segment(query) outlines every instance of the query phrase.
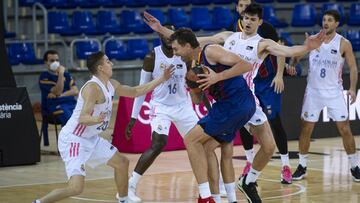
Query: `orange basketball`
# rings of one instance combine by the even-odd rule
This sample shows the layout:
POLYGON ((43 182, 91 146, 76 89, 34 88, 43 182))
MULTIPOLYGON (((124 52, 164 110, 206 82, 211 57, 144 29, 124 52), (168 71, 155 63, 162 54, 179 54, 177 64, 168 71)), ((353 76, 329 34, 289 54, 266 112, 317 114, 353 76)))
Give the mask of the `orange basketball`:
POLYGON ((196 76, 199 74, 209 73, 209 71, 205 68, 199 65, 198 65, 194 67, 193 67, 187 72, 186 77, 186 81, 188 86, 193 92, 197 93, 201 91, 201 90, 202 89, 198 88, 200 84, 195 81, 197 81, 203 78, 201 77, 196 76))

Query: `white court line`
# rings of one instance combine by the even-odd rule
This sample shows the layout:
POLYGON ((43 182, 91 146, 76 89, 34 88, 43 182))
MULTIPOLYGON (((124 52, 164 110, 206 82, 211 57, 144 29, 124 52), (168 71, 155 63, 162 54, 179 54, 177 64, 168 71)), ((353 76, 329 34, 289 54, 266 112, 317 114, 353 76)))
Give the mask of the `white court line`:
MULTIPOLYGON (((305 192, 306 190, 305 186, 295 183, 290 184, 293 185, 299 188, 299 189, 297 192, 291 193, 284 195, 273 196, 264 198, 261 199, 265 200, 268 200, 281 198, 293 196, 298 195, 305 192)), ((77 197, 69 197, 72 199, 87 201, 96 202, 117 202, 119 201, 109 200, 93 199, 89 198, 77 197)), ((259 180, 262 180, 272 182, 279 182, 278 180, 268 179, 259 178, 259 180)), ((167 203, 169 202, 156 201, 156 202, 167 203)), ((148 202, 155 202, 153 201, 145 201, 148 202)), ((248 200, 243 200, 246 201, 248 200)), ((184 201, 187 202, 189 201, 184 201)), ((180 203, 182 202, 177 202, 180 203)))

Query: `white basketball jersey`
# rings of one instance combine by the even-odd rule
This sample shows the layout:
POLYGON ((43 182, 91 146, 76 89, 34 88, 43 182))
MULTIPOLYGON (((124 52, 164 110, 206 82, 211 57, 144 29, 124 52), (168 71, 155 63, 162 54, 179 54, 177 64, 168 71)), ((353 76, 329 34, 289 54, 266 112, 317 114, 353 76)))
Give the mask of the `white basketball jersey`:
POLYGON ((247 39, 242 39, 242 32, 236 32, 231 35, 231 36, 227 38, 224 45, 225 49, 226 49, 238 55, 243 59, 253 64, 253 68, 252 70, 248 72, 243 74, 243 76, 247 83, 251 91, 254 93, 255 89, 254 85, 253 80, 256 76, 258 72, 258 70, 263 61, 263 59, 258 58, 258 47, 259 41, 263 39, 262 37, 261 37, 257 34, 247 39))
POLYGON ((341 55, 340 47, 341 41, 343 37, 337 33, 332 40, 328 44, 324 43, 317 49, 310 52, 309 57, 308 85, 313 88, 320 89, 330 89, 339 88, 343 89, 342 84, 342 70, 344 63, 345 59, 341 55))
POLYGON ((151 99, 154 103, 155 102, 167 105, 172 105, 182 103, 187 100, 187 92, 185 82, 185 77, 187 70, 186 64, 183 62, 179 56, 173 56, 172 58, 168 58, 163 52, 160 46, 154 48, 155 52, 155 60, 154 69, 152 73, 152 78, 155 79, 162 76, 164 68, 170 66, 168 65, 173 64, 175 68, 175 72, 170 79, 164 82, 154 89, 151 99))
POLYGON ((71 117, 61 131, 65 131, 67 133, 71 133, 77 136, 82 137, 91 137, 97 135, 102 132, 108 127, 111 116, 112 106, 112 101, 114 94, 115 90, 110 81, 107 84, 107 88, 97 77, 93 76, 91 80, 87 81, 81 89, 79 95, 76 106, 71 117), (83 88, 90 82, 96 83, 101 89, 105 97, 105 102, 101 104, 95 104, 93 111, 91 115, 97 117, 102 112, 106 113, 106 116, 103 122, 95 125, 89 126, 83 125, 79 123, 79 119, 84 103, 84 101, 81 95, 83 88))

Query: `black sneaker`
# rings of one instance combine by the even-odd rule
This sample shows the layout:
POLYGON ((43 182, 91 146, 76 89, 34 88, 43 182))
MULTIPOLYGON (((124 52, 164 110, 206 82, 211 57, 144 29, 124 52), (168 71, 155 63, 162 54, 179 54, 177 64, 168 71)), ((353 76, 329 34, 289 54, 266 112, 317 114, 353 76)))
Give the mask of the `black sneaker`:
POLYGON ((304 176, 305 178, 307 174, 306 171, 307 167, 304 167, 300 164, 299 164, 295 172, 293 173, 292 178, 294 180, 300 180, 304 178, 304 176))
POLYGON ((237 184, 237 188, 245 195, 249 203, 261 203, 262 201, 258 194, 257 189, 256 190, 257 184, 255 183, 249 183, 247 186, 245 182, 247 175, 246 175, 242 177, 241 178, 237 184))
POLYGON ((352 176, 354 181, 356 182, 360 182, 360 170, 359 166, 357 166, 353 169, 350 169, 351 171, 352 176))

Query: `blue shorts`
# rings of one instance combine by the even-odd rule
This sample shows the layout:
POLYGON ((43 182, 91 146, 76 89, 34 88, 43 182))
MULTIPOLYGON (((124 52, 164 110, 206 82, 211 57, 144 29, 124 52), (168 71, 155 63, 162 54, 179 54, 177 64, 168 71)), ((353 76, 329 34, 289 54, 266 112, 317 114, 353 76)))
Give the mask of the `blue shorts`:
POLYGON ((236 131, 242 127, 248 122, 255 112, 256 107, 255 103, 254 98, 251 93, 249 95, 236 99, 236 101, 232 100, 220 100, 214 103, 207 116, 204 117, 197 122, 203 128, 205 133, 217 140, 219 142, 231 142, 235 137, 236 131))
POLYGON ((260 102, 261 108, 262 106, 263 111, 267 116, 267 117, 269 120, 274 118, 280 113, 281 109, 281 94, 278 94, 275 92, 273 87, 264 89, 260 92, 256 92, 256 95, 260 102))

